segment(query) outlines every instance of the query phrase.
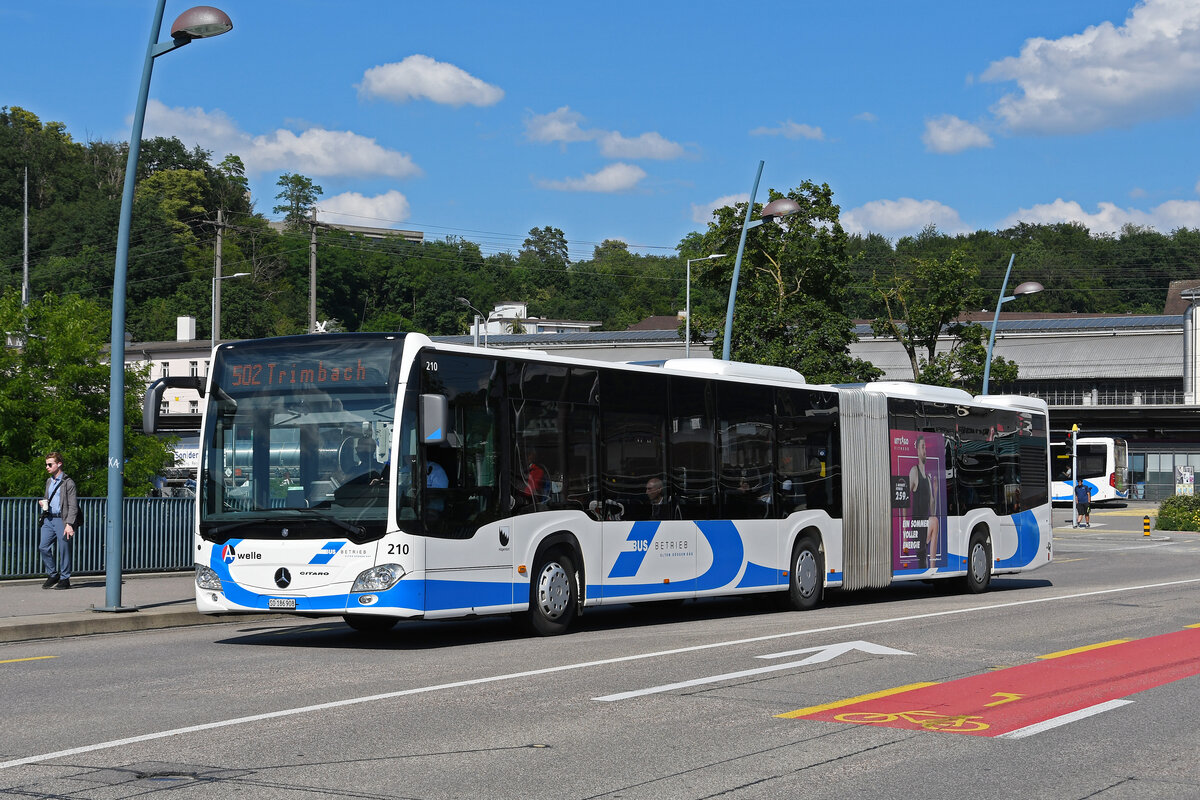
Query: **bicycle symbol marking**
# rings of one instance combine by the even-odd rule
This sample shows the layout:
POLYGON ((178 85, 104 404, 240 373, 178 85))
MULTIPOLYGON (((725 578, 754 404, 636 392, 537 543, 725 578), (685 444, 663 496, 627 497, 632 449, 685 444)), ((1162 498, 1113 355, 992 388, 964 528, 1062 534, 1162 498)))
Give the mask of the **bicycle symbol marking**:
POLYGON ((887 712, 848 712, 834 716, 834 720, 850 723, 873 724, 884 724, 897 721, 901 719, 932 731, 975 732, 987 729, 991 726, 976 715, 947 715, 925 709, 891 713, 887 712))

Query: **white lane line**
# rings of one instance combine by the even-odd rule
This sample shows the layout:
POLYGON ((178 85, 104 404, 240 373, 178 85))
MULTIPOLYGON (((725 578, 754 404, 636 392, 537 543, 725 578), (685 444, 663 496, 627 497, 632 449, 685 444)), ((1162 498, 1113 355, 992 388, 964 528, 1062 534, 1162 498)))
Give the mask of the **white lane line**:
POLYGON ((997 739, 1018 739, 1027 737, 1101 713, 1132 703, 1134 701, 1122 699, 1117 699, 1052 718, 996 736, 997 739))
POLYGON ((408 689, 236 718, 158 732, 0 762, 0 770, 22 765, 190 733, 247 723, 351 706, 364 703, 444 690, 492 683, 606 665, 796 637, 822 633, 939 617, 1004 609, 1042 603, 1065 601, 1094 596, 1199 583, 1200 577, 1167 582, 1115 588, 928 613, 887 618, 706 644, 571 664, 408 689))

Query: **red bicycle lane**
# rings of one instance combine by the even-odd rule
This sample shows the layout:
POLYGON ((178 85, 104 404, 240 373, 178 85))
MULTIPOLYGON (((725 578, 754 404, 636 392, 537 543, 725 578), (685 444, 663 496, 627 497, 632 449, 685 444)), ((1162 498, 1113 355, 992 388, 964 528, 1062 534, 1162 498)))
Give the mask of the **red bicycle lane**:
POLYGON ((1038 661, 943 683, 918 684, 777 715, 781 717, 876 725, 913 730, 932 730, 988 737, 1006 736, 1016 738, 1123 704, 1123 698, 1163 684, 1200 674, 1200 628, 1188 628, 1181 631, 1137 640, 1109 642, 1043 657, 1038 661))

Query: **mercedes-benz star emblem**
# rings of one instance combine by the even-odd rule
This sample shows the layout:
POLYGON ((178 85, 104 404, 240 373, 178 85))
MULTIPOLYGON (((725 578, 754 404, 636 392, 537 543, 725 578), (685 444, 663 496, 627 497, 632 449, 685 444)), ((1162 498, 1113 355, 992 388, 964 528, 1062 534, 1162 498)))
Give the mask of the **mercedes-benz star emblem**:
POLYGON ((292 579, 290 572, 287 568, 279 568, 274 575, 274 580, 277 586, 281 588, 287 588, 290 584, 292 579))

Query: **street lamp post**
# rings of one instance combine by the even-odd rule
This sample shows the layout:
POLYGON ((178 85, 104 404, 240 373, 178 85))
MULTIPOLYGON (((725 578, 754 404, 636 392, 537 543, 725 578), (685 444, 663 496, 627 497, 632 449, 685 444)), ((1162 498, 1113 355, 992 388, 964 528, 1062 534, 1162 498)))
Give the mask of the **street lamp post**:
POLYGON ((220 316, 218 285, 221 281, 243 277, 252 274, 248 272, 239 272, 230 275, 222 276, 213 275, 212 283, 212 316, 210 329, 212 342, 211 345, 213 349, 220 338, 219 330, 220 316))
POLYGON ((717 253, 698 258, 687 259, 686 264, 686 290, 685 313, 685 358, 690 358, 690 311, 691 307, 690 292, 690 286, 691 264, 695 261, 713 260, 719 258, 723 258, 727 254, 717 253))
POLYGON ((1037 282, 1031 281, 1020 284, 1014 289, 1014 294, 1006 297, 1005 292, 1015 257, 1014 252, 1010 258, 996 306, 986 356, 982 386, 982 395, 988 395, 992 357, 998 323, 999 314, 1004 303, 1014 300, 1020 296, 1037 293, 1044 289, 1043 285, 1037 282))
MULTIPOLYGON (((471 304, 467 298, 463 297, 456 297, 456 302, 467 307, 475 313, 474 338, 474 344, 478 347, 479 331, 479 322, 482 318, 486 325, 490 325, 491 315, 485 315, 471 304)), ((486 326, 483 333, 484 348, 486 349, 488 345, 488 331, 486 326)))
POLYGON ((135 609, 121 607, 124 438, 125 303, 132 210, 137 167, 153 63, 154 58, 190 43, 193 39, 212 37, 229 31, 233 26, 228 16, 217 9, 207 6, 197 6, 186 11, 173 22, 170 42, 158 43, 166 0, 158 0, 151 29, 133 121, 124 180, 114 272, 110 349, 110 403, 106 529, 106 605, 97 611, 127 611, 135 609))
POLYGON ((761 219, 751 220, 757 190, 765 162, 760 160, 747 207, 745 219, 741 233, 732 277, 725 324, 722 361, 730 361, 733 319, 740 270, 747 234, 750 229, 770 221, 796 213, 800 210, 799 203, 787 197, 781 197, 763 206, 761 219))

